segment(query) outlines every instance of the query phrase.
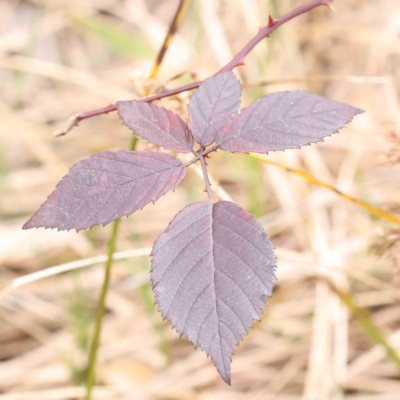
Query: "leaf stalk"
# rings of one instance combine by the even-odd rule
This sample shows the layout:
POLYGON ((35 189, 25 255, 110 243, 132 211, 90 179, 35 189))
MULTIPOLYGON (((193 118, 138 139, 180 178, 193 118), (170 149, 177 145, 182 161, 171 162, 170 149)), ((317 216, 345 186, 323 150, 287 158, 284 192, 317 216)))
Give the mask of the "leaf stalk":
POLYGON ((213 205, 214 203, 213 195, 212 193, 211 186, 207 170, 205 159, 203 155, 201 157, 200 155, 200 160, 202 168, 203 175, 206 187, 205 189, 207 192, 209 200, 213 205))

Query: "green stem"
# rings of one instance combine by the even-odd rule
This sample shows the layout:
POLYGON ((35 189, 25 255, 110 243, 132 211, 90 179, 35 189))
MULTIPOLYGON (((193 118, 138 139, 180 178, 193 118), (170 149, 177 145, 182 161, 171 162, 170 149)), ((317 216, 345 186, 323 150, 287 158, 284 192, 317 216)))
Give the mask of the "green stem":
POLYGON ((87 374, 86 393, 85 400, 91 400, 92 391, 95 381, 97 354, 99 345, 103 319, 105 312, 105 303, 110 281, 111 271, 113 260, 113 253, 115 252, 118 234, 119 220, 113 221, 112 232, 108 245, 107 260, 105 266, 105 272, 102 286, 97 311, 95 328, 90 350, 89 357, 87 374))
MULTIPOLYGON (((95 382, 96 368, 97 355, 100 339, 102 327, 103 319, 105 312, 105 306, 106 298, 110 282, 111 270, 113 262, 113 255, 115 251, 117 242, 119 226, 119 220, 113 221, 112 229, 112 233, 108 243, 107 260, 105 266, 105 272, 102 286, 97 310, 95 326, 93 338, 91 344, 89 355, 87 371, 86 393, 85 400, 91 400, 93 386, 95 382)), ((134 135, 131 141, 130 150, 134 151, 138 142, 138 138, 134 135)))

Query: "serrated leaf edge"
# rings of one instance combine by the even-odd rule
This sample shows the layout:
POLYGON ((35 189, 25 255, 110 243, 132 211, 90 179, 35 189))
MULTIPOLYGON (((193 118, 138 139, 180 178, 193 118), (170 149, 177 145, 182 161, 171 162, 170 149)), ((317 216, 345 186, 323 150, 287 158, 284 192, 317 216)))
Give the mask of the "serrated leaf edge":
MULTIPOLYGON (((128 217, 134 213, 140 211, 142 211, 144 207, 151 203, 155 204, 160 198, 166 195, 169 191, 175 192, 177 186, 171 190, 168 191, 162 194, 154 200, 151 200, 142 207, 129 214, 124 214, 117 218, 107 223, 103 224, 101 223, 93 225, 87 228, 78 229, 74 228, 66 229, 61 229, 57 227, 49 227, 43 226, 27 227, 27 225, 34 216, 42 208, 49 198, 57 189, 62 180, 67 177, 72 168, 76 166, 81 162, 85 160, 85 159, 74 164, 70 169, 67 174, 63 176, 57 184, 55 189, 49 194, 44 202, 40 206, 28 221, 26 221, 22 227, 23 230, 34 229, 40 229, 42 228, 51 230, 55 229, 59 232, 67 231, 66 232, 75 230, 77 233, 87 229, 91 229, 96 226, 100 225, 104 227, 117 220, 124 217, 128 217)), ((187 169, 184 167, 182 179, 178 182, 178 186, 185 178, 187 169)), ((160 151, 158 151, 144 150, 140 152, 156 153, 160 151)), ((181 166, 184 166, 178 158, 173 157, 181 163, 181 166)), ((118 150, 123 152, 128 150, 118 150)), ((167 153, 159 152, 165 154, 167 153)))
MULTIPOLYGON (((200 350, 206 354, 207 358, 210 358, 216 368, 218 373, 217 366, 211 356, 206 353, 201 347, 200 345, 197 346, 188 339, 187 335, 179 333, 176 327, 168 317, 164 317, 159 305, 157 301, 157 295, 155 292, 155 288, 157 284, 154 281, 152 277, 152 271, 153 267, 152 265, 149 272, 150 274, 150 280, 155 301, 153 303, 157 308, 160 314, 163 321, 168 321, 171 326, 176 332, 180 338, 185 337, 187 342, 194 346, 195 349, 200 348, 200 350)), ((255 320, 261 322, 264 310, 268 304, 268 299, 273 297, 272 293, 271 295, 264 295, 265 299, 264 304, 261 310, 260 318, 252 318, 252 324, 249 328, 247 332, 242 336, 240 340, 235 343, 234 349, 231 357, 230 358, 230 366, 231 366, 236 349, 244 339, 244 338, 250 334, 251 329, 253 329, 255 320)), ((272 246, 274 257, 274 276, 273 287, 278 278, 276 276, 277 264, 276 248, 273 244, 266 233, 264 228, 258 220, 252 216, 253 218, 264 232, 272 246)), ((175 215, 169 223, 166 229, 157 237, 153 243, 152 250, 150 254, 152 261, 155 255, 153 252, 154 246, 159 236, 168 231, 172 223, 175 219, 181 213, 185 210, 187 206, 180 211, 175 215)), ((227 384, 231 386, 231 380, 228 380, 227 384)), ((191 204, 202 203, 208 204, 204 202, 197 202, 191 204)), ((238 205, 234 202, 229 202, 236 205, 238 205)))

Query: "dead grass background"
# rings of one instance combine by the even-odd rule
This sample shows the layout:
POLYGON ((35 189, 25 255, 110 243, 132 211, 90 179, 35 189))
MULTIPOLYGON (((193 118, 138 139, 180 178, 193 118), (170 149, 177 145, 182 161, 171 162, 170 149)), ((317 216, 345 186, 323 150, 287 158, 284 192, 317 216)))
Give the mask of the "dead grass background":
MULTIPOLYGON (((356 304, 368 310, 372 321, 395 349, 400 349, 399 231, 394 225, 374 217, 330 191, 312 185, 298 176, 242 155, 217 154, 210 162, 210 172, 230 197, 259 218, 278 250, 278 283, 261 322, 257 323, 234 353, 232 387, 224 385, 208 358, 176 334, 157 312, 148 281, 149 257, 129 252, 114 264, 100 353, 95 399, 275 400, 396 400, 400 399, 399 369, 381 347, 369 339, 367 330, 325 282, 329 279, 356 304)), ((141 0, 40 0, 19 1, 3 0, 0 4, 0 289, 5 288, 16 278, 49 267, 104 254, 111 227, 97 227, 82 233, 41 230, 21 231, 22 223, 37 209, 71 165, 95 152, 127 148, 131 135, 114 114, 86 121, 64 138, 55 139, 50 132, 63 127, 69 115, 141 95, 148 84, 154 92, 179 73, 188 73, 167 84, 172 86, 209 76, 226 63, 268 18, 269 11, 276 17, 306 0, 191 0, 181 28, 168 52, 156 82, 145 81, 177 5, 177 1, 141 0)), ((349 194, 395 214, 399 212, 400 134, 400 0, 335 0, 336 13, 324 7, 288 23, 257 47, 237 73, 244 85, 243 105, 271 91, 302 88, 367 110, 347 128, 324 143, 299 150, 271 154, 269 158, 303 170, 349 194)), ((86 355, 94 309, 102 277, 102 263, 36 281, 11 291, 0 303, 0 400, 81 399, 86 355)), ((122 222, 118 251, 141 249, 143 255, 175 214, 189 202, 206 200, 201 181, 192 169, 179 189, 122 222)), ((167 107, 185 113, 188 93, 161 102, 167 107)), ((149 147, 143 140, 139 148, 149 147)))

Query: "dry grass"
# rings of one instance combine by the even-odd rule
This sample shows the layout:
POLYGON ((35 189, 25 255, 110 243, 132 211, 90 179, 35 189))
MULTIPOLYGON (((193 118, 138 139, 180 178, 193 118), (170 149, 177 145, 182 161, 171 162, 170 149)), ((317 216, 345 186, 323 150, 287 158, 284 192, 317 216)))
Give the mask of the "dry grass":
MULTIPOLYGON (((327 283, 326 279, 358 306, 368 310, 375 325, 395 350, 400 348, 399 232, 394 225, 372 216, 329 190, 313 186, 300 177, 245 156, 217 154, 210 162, 211 175, 221 184, 219 197, 229 196, 258 217, 278 249, 278 284, 263 317, 237 349, 233 361, 232 387, 225 386, 207 357, 178 336, 158 315, 148 284, 149 257, 127 252, 114 264, 100 355, 95 399, 270 400, 398 400, 400 396, 399 370, 380 345, 371 341, 369 329, 358 320, 327 283)), ((54 139, 51 132, 62 127, 70 115, 122 99, 139 96, 178 2, 153 0, 17 1, 0 1, 0 290, 21 276, 53 266, 104 254, 110 228, 96 227, 88 232, 21 231, 22 224, 37 208, 72 164, 93 153, 110 149, 127 148, 131 136, 114 114, 86 121, 64 138, 54 139)), ((270 155, 270 159, 301 169, 351 195, 394 213, 399 213, 400 106, 398 94, 400 87, 400 14, 397 0, 336 0, 337 13, 321 8, 286 25, 257 47, 237 74, 246 86, 243 98, 245 104, 270 91, 304 88, 367 110, 340 134, 328 139, 325 144, 270 155)), ((0 400, 79 399, 93 312, 102 277, 102 264, 83 266, 77 270, 42 279, 10 291, 0 304, 0 400)), ((183 24, 168 53, 156 82, 150 82, 153 90, 181 72, 190 72, 168 85, 209 76, 227 61, 266 22, 269 9, 275 16, 294 8, 301 0, 192 0, 183 24)), ((207 199, 195 170, 191 170, 182 187, 122 222, 118 251, 147 249, 185 203, 207 199)), ((162 102, 168 108, 184 111, 188 93, 162 102)))

